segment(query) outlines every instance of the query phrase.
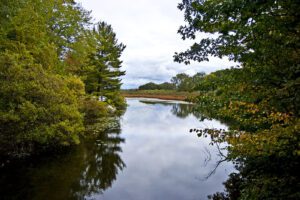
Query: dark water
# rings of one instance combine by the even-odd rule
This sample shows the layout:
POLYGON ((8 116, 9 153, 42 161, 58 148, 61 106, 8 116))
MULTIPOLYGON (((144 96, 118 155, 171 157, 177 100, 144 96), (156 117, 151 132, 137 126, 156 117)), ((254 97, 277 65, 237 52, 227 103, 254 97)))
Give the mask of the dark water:
POLYGON ((0 200, 13 199, 28 199, 33 200, 56 199, 90 199, 125 200, 177 200, 192 200, 207 199, 207 195, 223 190, 223 183, 234 169, 232 163, 222 162, 213 174, 207 178, 221 158, 216 147, 209 145, 210 141, 208 138, 198 138, 195 133, 189 133, 190 128, 227 128, 216 120, 209 120, 199 121, 200 115, 194 112, 192 105, 168 101, 160 101, 145 99, 127 99, 129 107, 119 123, 112 129, 100 134, 96 141, 87 141, 66 153, 51 158, 47 157, 32 161, 20 162, 0 169, 0 200))

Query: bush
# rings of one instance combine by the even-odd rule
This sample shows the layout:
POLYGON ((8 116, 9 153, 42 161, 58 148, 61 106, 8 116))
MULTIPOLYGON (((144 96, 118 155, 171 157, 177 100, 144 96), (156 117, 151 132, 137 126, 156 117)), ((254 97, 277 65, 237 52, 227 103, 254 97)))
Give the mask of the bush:
MULTIPOLYGON (((79 143, 79 136, 84 129, 83 124, 83 118, 78 109, 79 107, 76 94, 84 93, 80 88, 69 87, 69 78, 47 72, 39 65, 33 63, 33 59, 26 51, 20 50, 22 52, 5 52, 0 55, 0 97, 0 153, 3 155, 11 155, 16 156, 25 155, 38 152, 37 146, 44 148, 63 145, 64 146, 79 143)), ((76 80, 79 85, 82 84, 80 80, 76 80)))

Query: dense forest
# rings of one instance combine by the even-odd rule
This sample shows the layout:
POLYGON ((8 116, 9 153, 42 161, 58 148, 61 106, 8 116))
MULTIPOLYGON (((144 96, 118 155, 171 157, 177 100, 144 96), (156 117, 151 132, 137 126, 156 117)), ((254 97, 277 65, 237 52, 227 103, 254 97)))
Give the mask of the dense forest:
POLYGON ((54 149, 79 143, 81 138, 86 135, 86 129, 91 122, 104 122, 107 117, 116 114, 125 107, 125 103, 119 92, 121 84, 120 77, 126 73, 120 70, 122 62, 119 58, 126 45, 119 43, 111 26, 104 22, 93 23, 89 13, 73 0, 49 0, 45 1, 35 0, 1 0, 0 21, 0 147, 1 158, 10 157, 21 157, 39 153, 50 149, 54 149))
POLYGON ((179 7, 184 13, 186 24, 179 29, 182 39, 198 39, 197 33, 202 32, 212 34, 216 37, 201 38, 187 51, 174 54, 175 61, 189 64, 191 60, 198 61, 207 61, 210 56, 222 57, 226 56, 230 59, 239 62, 239 67, 218 71, 202 77, 196 87, 201 94, 193 100, 197 103, 197 110, 206 116, 220 119, 230 125, 231 130, 226 132, 219 130, 190 130, 197 132, 200 137, 211 136, 215 144, 227 142, 228 155, 224 156, 224 160, 230 160, 235 162, 239 173, 233 173, 225 184, 227 191, 215 194, 209 197, 214 200, 223 199, 300 199, 299 177, 298 172, 300 160, 300 125, 299 115, 300 107, 300 98, 299 94, 300 82, 300 58, 299 54, 300 26, 299 22, 300 6, 299 1, 246 1, 242 0, 228 1, 213 1, 183 0, 179 7))

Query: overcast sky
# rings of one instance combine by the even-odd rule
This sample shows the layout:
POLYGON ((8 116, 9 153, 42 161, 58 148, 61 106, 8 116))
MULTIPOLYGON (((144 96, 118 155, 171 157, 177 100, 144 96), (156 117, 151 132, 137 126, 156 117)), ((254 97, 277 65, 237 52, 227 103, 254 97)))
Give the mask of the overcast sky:
POLYGON ((173 58, 174 52, 182 51, 188 48, 194 41, 183 41, 177 31, 180 25, 184 25, 183 13, 177 9, 177 5, 181 0, 76 0, 86 9, 92 11, 92 17, 97 21, 101 20, 111 24, 117 35, 118 40, 127 46, 122 56, 123 64, 122 70, 126 70, 126 74, 122 79, 123 84, 122 88, 135 88, 142 84, 152 81, 158 83, 170 80, 171 77, 182 72, 192 75, 198 72, 204 72, 209 73, 216 70, 230 67, 235 64, 225 59, 221 60, 213 57, 209 62, 193 63, 187 66, 173 62, 173 58))

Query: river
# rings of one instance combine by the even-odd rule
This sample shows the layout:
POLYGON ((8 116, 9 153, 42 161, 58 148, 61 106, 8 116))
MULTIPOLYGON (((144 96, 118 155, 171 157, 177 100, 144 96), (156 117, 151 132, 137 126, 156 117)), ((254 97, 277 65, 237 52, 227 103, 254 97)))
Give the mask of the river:
POLYGON ((190 132, 190 128, 209 128, 228 129, 225 125, 216 120, 206 120, 200 121, 201 115, 193 111, 193 105, 182 102, 137 98, 127 99, 128 106, 127 110, 115 127, 100 134, 96 140, 87 141, 65 153, 54 156, 46 156, 42 158, 23 161, 4 167, 0 171, 0 199, 8 200, 15 199, 45 200, 88 199, 123 200, 192 200, 207 199, 207 195, 224 190, 223 182, 227 180, 229 174, 235 170, 231 162, 223 162, 213 171, 218 163, 222 158, 217 147, 209 144, 211 142, 209 138, 198 138, 195 132, 190 132))

